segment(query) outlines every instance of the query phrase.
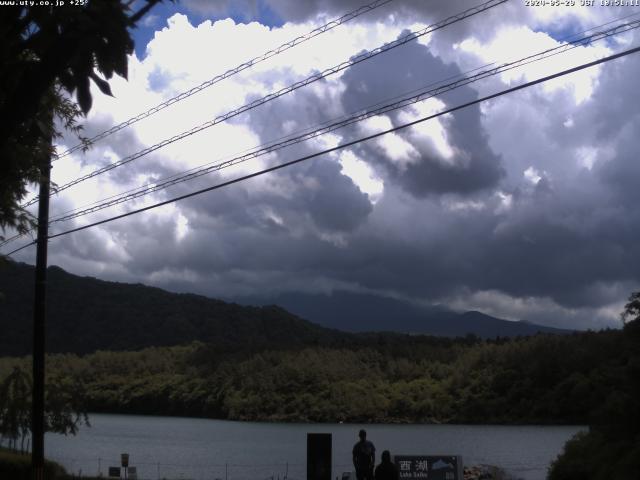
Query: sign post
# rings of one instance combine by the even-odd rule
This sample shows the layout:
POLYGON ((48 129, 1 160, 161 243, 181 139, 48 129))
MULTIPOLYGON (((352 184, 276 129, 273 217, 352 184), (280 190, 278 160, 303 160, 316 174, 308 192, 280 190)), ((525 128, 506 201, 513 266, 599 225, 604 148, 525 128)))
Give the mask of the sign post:
POLYGON ((394 460, 399 472, 399 478, 402 480, 463 480, 463 464, 461 456, 442 455, 438 456, 431 455, 427 456, 423 456, 395 455, 394 460))
POLYGON ((127 453, 122 453, 121 456, 121 466, 124 470, 124 476, 125 480, 128 479, 129 456, 129 454, 127 453))

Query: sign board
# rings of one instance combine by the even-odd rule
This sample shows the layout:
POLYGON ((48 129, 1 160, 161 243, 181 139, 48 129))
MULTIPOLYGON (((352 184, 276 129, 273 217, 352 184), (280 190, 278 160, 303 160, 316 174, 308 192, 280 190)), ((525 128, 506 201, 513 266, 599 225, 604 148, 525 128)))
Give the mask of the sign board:
POLYGON ((128 472, 128 479, 131 480, 137 480, 137 469, 138 468, 131 466, 127 468, 128 472))
POLYGON ((109 467, 108 470, 108 476, 111 477, 120 478, 120 475, 121 471, 120 467, 109 467))
POLYGON ((122 467, 127 468, 129 464, 129 454, 126 453, 122 453, 121 456, 121 463, 122 467))
POLYGON ((442 455, 440 456, 418 456, 396 455, 394 458, 394 462, 398 469, 400 480, 463 480, 463 475, 462 471, 463 467, 461 456, 442 455))

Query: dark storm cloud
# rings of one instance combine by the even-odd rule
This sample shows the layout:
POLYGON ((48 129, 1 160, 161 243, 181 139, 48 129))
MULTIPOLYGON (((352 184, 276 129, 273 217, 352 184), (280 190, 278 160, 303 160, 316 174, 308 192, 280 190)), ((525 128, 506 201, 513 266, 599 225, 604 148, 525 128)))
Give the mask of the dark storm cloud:
MULTIPOLYGON (((413 145, 418 151, 420 157, 418 161, 400 165, 380 153, 380 149, 371 141, 358 147, 359 156, 385 169, 387 174, 414 195, 421 196, 431 194, 456 193, 465 194, 495 186, 503 174, 500 158, 488 147, 488 138, 482 126, 479 107, 474 106, 454 113, 443 119, 448 143, 453 147, 454 156, 446 161, 430 144, 414 140, 413 145)), ((454 64, 447 64, 430 53, 428 47, 414 42, 358 65, 346 72, 342 79, 346 86, 343 95, 343 102, 347 111, 357 111, 365 106, 372 105, 384 98, 393 98, 443 79, 460 75, 460 71, 454 64)), ((462 87, 441 97, 449 108, 478 98, 476 92, 469 87, 462 87)), ((396 126, 402 123, 396 113, 391 115, 396 126)), ((406 131, 400 131, 399 136, 411 141, 406 131)))
MULTIPOLYGON (((298 165, 281 172, 269 174, 271 178, 265 181, 274 183, 274 188, 286 191, 286 195, 267 191, 251 182, 246 182, 245 186, 234 186, 218 191, 204 199, 191 200, 184 204, 192 214, 201 215, 219 222, 226 227, 265 230, 275 235, 285 232, 292 233, 298 229, 310 229, 330 233, 349 233, 365 222, 372 209, 368 196, 360 191, 350 178, 342 175, 339 164, 332 158, 321 158, 302 165, 298 165)), ((208 181, 214 184, 220 182, 212 179, 208 181)))
MULTIPOLYGON (((302 217, 309 217, 313 222, 314 226, 322 231, 335 232, 350 232, 365 221, 372 209, 368 196, 359 189, 350 178, 342 174, 340 165, 333 156, 323 156, 269 175, 279 178, 282 187, 291 193, 285 200, 280 196, 273 197, 268 204, 274 206, 278 214, 282 215, 284 224, 295 224, 300 222, 302 217)), ((268 143, 289 134, 309 129, 338 116, 343 110, 338 98, 332 98, 327 92, 318 94, 311 90, 298 90, 290 95, 267 104, 251 112, 249 120, 253 130, 260 138, 261 142, 268 143)), ((278 152, 276 157, 270 161, 274 165, 315 153, 327 147, 315 141, 311 141, 289 147, 278 152)))
POLYGON ((308 211, 319 228, 335 232, 348 232, 353 230, 366 219, 367 215, 373 210, 367 195, 361 192, 349 177, 342 175, 340 166, 335 162, 320 160, 311 164, 309 169, 304 174, 305 178, 312 178, 323 186, 318 189, 313 189, 311 195, 302 195, 300 207, 308 211))
POLYGON ((492 210, 458 213, 447 211, 436 204, 420 202, 405 211, 394 202, 411 203, 406 199, 388 192, 376 206, 375 218, 350 238, 348 249, 336 249, 323 265, 322 273, 375 290, 401 292, 417 298, 443 298, 462 288, 478 291, 494 289, 515 297, 532 297, 549 298, 568 308, 591 306, 596 307, 616 300, 617 291, 602 287, 609 284, 638 282, 638 260, 640 252, 633 240, 639 234, 637 217, 623 220, 607 207, 597 207, 602 198, 581 199, 586 202, 582 209, 564 213, 559 211, 567 206, 567 198, 557 197, 541 200, 534 195, 514 205, 508 215, 496 216, 492 210), (391 216, 401 219, 392 222, 391 216), (626 232, 625 238, 617 237, 626 232))
MULTIPOLYGON (((455 149, 455 154, 450 163, 443 162, 440 154, 432 149, 423 147, 418 149, 420 157, 419 161, 401 168, 389 161, 372 148, 363 147, 361 156, 382 164, 392 178, 396 179, 406 190, 417 196, 450 193, 467 194, 483 189, 495 187, 503 174, 499 157, 493 153, 487 145, 486 136, 481 132, 479 109, 474 106, 467 110, 453 114, 453 119, 443 121, 449 142, 455 149)), ((419 148, 419 143, 413 145, 419 148)))
MULTIPOLYGON (((237 186, 207 194, 197 199, 190 199, 179 205, 180 209, 189 217, 189 232, 182 240, 177 239, 172 221, 148 221, 146 225, 134 230, 126 226, 122 227, 121 239, 131 257, 129 269, 141 275, 152 275, 164 269, 193 272, 202 278, 202 284, 197 286, 198 292, 221 296, 247 286, 247 279, 252 278, 254 288, 272 289, 276 284, 268 286, 269 275, 281 274, 291 279, 295 272, 308 268, 313 271, 317 270, 322 259, 327 257, 326 251, 334 248, 308 232, 309 221, 303 207, 292 201, 285 201, 266 193, 258 193, 248 181, 243 187, 237 186), (270 219, 268 213, 277 213, 283 223, 270 219)), ((179 276, 166 282, 166 286, 173 288, 182 281, 179 276)))
MULTIPOLYGON (((403 0, 392 2, 360 17, 363 21, 386 20, 392 15, 405 21, 429 23, 434 23, 459 13, 484 2, 469 2, 465 0, 436 1, 432 2, 421 0, 403 0)), ((337 17, 373 2, 365 0, 312 0, 308 1, 286 0, 266 0, 267 4, 278 14, 286 20, 296 22, 312 19, 321 13, 333 17, 337 17)), ((508 3, 495 8, 500 10, 500 23, 517 16, 517 6, 508 3)), ((484 22, 474 22, 473 29, 480 34, 489 30, 499 19, 484 19, 484 22)), ((470 28, 462 23, 455 27, 460 30, 470 28)))
POLYGON ((546 249, 536 246, 529 256, 536 258, 549 258, 536 281, 537 286, 530 285, 528 290, 542 289, 547 285, 548 294, 562 303, 574 306, 603 304, 605 297, 620 293, 605 285, 623 284, 635 289, 640 283, 640 247, 637 241, 640 235, 640 216, 637 207, 640 196, 637 181, 640 176, 639 158, 640 147, 636 133, 640 127, 640 103, 634 100, 628 88, 628 80, 640 74, 640 61, 634 55, 605 65, 592 96, 580 109, 566 109, 576 123, 571 129, 561 128, 549 132, 547 137, 551 142, 564 147, 564 154, 550 157, 558 164, 557 175, 548 164, 551 175, 556 177, 553 187, 554 193, 535 205, 538 212, 534 219, 531 214, 521 217, 520 228, 527 229, 529 238, 548 236, 539 240, 547 245, 546 249), (593 168, 589 169, 576 164, 576 153, 587 147, 592 153, 593 168))
MULTIPOLYGON (((607 158, 606 152, 600 152, 594 165, 594 174, 611 193, 613 197, 610 201, 617 207, 623 207, 628 218, 637 218, 633 214, 640 198, 640 189, 637 182, 640 177, 640 147, 637 133, 640 126, 640 103, 636 98, 630 79, 638 78, 640 74, 640 57, 637 53, 612 63, 604 68, 596 91, 581 115, 576 120, 576 129, 582 134, 574 140, 588 143, 594 147, 610 147, 615 153, 611 158, 607 158)), ((640 35, 636 32, 631 43, 636 44, 640 39, 640 35)))
MULTIPOLYGON (((483 250, 487 260, 481 265, 482 277, 470 277, 469 286, 477 288, 493 288, 518 296, 550 297, 564 306, 597 305, 597 300, 590 296, 595 283, 637 280, 637 270, 632 265, 640 252, 626 231, 631 226, 626 219, 608 205, 608 193, 594 188, 586 195, 568 185, 552 193, 540 195, 534 193, 526 198, 517 201, 508 217, 496 225, 496 232, 484 246, 483 250)), ((640 234, 637 225, 631 229, 640 234)))
POLYGON ((227 15, 241 15, 244 19, 249 20, 253 19, 258 13, 258 0, 182 0, 186 8, 201 15, 206 16, 223 17, 227 15))

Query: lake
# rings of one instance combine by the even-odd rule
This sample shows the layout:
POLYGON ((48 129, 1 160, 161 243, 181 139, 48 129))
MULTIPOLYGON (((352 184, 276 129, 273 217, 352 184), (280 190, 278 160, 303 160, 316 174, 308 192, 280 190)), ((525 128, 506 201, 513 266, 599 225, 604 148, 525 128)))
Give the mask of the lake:
POLYGON ((505 426, 413 425, 296 424, 236 422, 193 418, 92 414, 90 418, 91 427, 82 427, 76 437, 46 434, 46 456, 64 465, 70 472, 106 476, 110 466, 120 466, 120 453, 130 454, 130 465, 137 467, 138 477, 143 479, 248 480, 279 479, 301 480, 306 478, 306 433, 332 433, 333 447, 333 477, 352 470, 351 451, 360 428, 364 427, 377 450, 376 462, 383 450, 388 449, 393 454, 461 454, 465 465, 485 463, 500 466, 516 477, 527 480, 544 480, 549 463, 560 453, 566 440, 585 427, 571 426, 505 426))

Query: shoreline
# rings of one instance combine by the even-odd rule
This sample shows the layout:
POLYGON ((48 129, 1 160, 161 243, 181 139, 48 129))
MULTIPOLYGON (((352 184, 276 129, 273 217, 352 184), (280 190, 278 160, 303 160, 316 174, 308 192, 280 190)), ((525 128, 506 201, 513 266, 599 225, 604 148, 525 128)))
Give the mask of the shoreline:
MULTIPOLYGON (((495 465, 479 464, 477 465, 463 466, 463 478, 460 480, 518 480, 503 469, 495 465)), ((11 449, 0 446, 0 453, 3 455, 5 462, 10 459, 10 463, 17 464, 26 469, 30 469, 30 453, 11 449)), ((92 479, 96 476, 88 476, 76 477, 63 466, 54 460, 46 459, 46 462, 53 471, 57 472, 57 478, 71 478, 92 479)), ((0 461, 0 466, 4 463, 0 461)), ((4 464, 5 468, 9 464, 4 464)), ((0 468, 0 473, 2 473, 2 468, 0 468)))
POLYGON ((90 420, 92 415, 107 415, 136 416, 160 418, 193 419, 250 424, 316 425, 333 425, 356 426, 362 425, 415 426, 459 426, 480 427, 484 426, 501 427, 574 427, 588 430, 590 426, 586 423, 531 422, 533 423, 519 422, 510 423, 502 422, 457 422, 435 421, 418 421, 391 419, 387 421, 381 418, 358 421, 337 420, 315 421, 307 419, 286 419, 272 418, 254 419, 210 417, 193 415, 168 414, 129 412, 103 411, 86 412, 90 420))

